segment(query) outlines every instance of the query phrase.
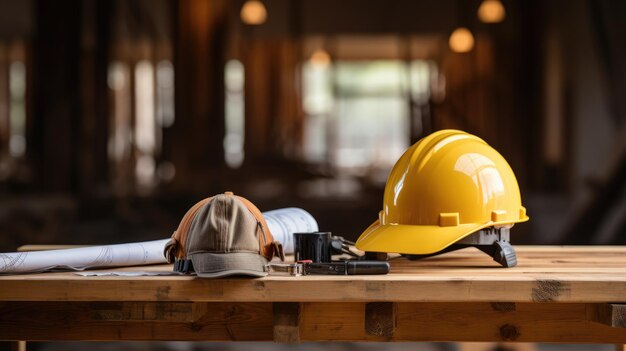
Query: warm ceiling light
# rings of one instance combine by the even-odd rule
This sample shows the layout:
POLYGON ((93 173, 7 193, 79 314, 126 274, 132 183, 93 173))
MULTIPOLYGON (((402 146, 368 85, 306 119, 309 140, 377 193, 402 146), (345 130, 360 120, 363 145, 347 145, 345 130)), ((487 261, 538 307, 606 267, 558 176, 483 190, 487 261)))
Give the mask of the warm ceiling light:
POLYGON ((461 27, 455 30, 450 36, 449 41, 449 45, 452 51, 459 53, 465 53, 471 51, 474 45, 474 38, 471 32, 467 28, 461 27))
POLYGON ((481 4, 478 10, 478 17, 482 22, 487 23, 498 23, 503 21, 506 15, 505 8, 500 0, 484 0, 481 4))
POLYGON ((259 25, 265 23, 267 16, 267 11, 265 5, 261 1, 257 0, 249 0, 244 3, 241 9, 240 15, 241 19, 245 24, 252 25, 259 25))
POLYGON ((331 60, 330 56, 325 50, 321 49, 316 49, 312 54, 310 58, 310 60, 311 64, 319 66, 327 66, 330 64, 331 60))

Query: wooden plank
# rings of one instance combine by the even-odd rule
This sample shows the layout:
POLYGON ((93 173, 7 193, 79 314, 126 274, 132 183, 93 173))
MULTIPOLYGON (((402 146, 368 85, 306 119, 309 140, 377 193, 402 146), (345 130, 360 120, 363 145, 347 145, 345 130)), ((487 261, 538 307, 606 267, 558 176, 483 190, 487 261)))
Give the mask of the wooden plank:
POLYGON ((268 303, 176 303, 102 303, 18 302, 0 303, 0 340, 178 340, 201 341, 205 340, 218 341, 272 341, 272 306, 268 303))
POLYGON ((586 321, 586 304, 561 304, 549 303, 543 304, 521 303, 515 304, 515 309, 503 309, 492 304, 406 304, 400 303, 398 307, 398 326, 395 340, 410 340, 428 337, 434 340, 446 340, 447 334, 454 333, 456 340, 475 341, 551 342, 613 342, 626 339, 626 334, 622 331, 586 321), (428 321, 437 320, 435 324, 428 321))
POLYGON ((300 330, 301 308, 300 303, 284 302, 277 302, 272 304, 273 308, 273 337, 275 342, 284 343, 295 343, 300 342, 300 330))
POLYGON ((41 251, 48 250, 70 249, 74 248, 89 247, 86 245, 52 245, 44 244, 40 245, 36 244, 29 244, 27 245, 23 245, 18 247, 16 251, 19 252, 41 251))
MULTIPOLYGON (((290 338, 294 335, 287 333, 287 340, 312 341, 465 341, 526 342, 626 343, 626 330, 587 320, 586 304, 568 303, 517 303, 513 310, 511 305, 496 305, 488 303, 394 303, 395 326, 392 335, 382 336, 369 334, 366 327, 366 303, 305 303, 296 308, 297 304, 247 303, 194 303, 191 309, 183 308, 174 313, 165 313, 158 318, 152 313, 145 321, 136 318, 140 315, 122 311, 136 311, 135 303, 124 303, 116 307, 109 304, 102 305, 82 302, 78 303, 13 302, 0 304, 0 340, 156 340, 271 341, 276 337, 274 325, 298 326, 298 339, 290 338), (121 314, 110 314, 111 310, 124 312, 121 314), (300 320, 293 318, 299 309, 300 320), (282 311, 276 320, 276 310, 282 311)), ((169 303, 155 303, 153 308, 141 304, 139 310, 168 311, 174 307, 169 303)))
MULTIPOLYGON (((518 247, 519 267, 507 269, 498 267, 490 258, 476 250, 464 250, 418 261, 411 261, 401 258, 391 260, 391 274, 379 276, 310 276, 296 277, 270 276, 259 279, 204 279, 187 276, 129 277, 82 277, 70 272, 23 275, 0 276, 0 301, 130 301, 211 302, 219 301, 274 302, 526 302, 596 302, 601 303, 626 301, 626 247, 564 247, 518 247)), ((171 265, 118 268, 123 271, 171 271, 171 265)))
MULTIPOLYGON (((543 342, 612 343, 626 341, 626 331, 591 322, 586 319, 586 304, 565 304, 549 303, 539 304, 527 303, 515 304, 515 308, 510 304, 504 306, 487 303, 396 303, 396 325, 393 336, 385 340, 394 341, 480 341, 543 342)), ((362 303, 313 304, 309 303, 303 315, 301 334, 302 340, 347 341, 361 340, 372 341, 381 341, 381 337, 374 337, 365 331, 361 322, 363 315, 362 303)))
POLYGON ((457 274, 428 275, 405 275, 380 278, 369 277, 365 278, 344 276, 326 280, 311 276, 276 279, 228 279, 212 280, 189 277, 136 277, 132 279, 113 277, 70 277, 50 280, 43 277, 33 277, 29 279, 0 279, 0 301, 173 301, 207 302, 214 301, 305 302, 325 301, 370 302, 380 301, 397 302, 421 301, 426 302, 602 302, 626 300, 626 275, 609 277, 598 274, 594 279, 585 280, 574 274, 576 280, 562 281, 550 278, 544 279, 531 275, 520 276, 474 278, 457 274), (328 291, 336 292, 328 295, 328 291))
POLYGON ((225 57, 216 53, 226 52, 226 39, 229 2, 224 0, 188 0, 174 2, 176 8, 175 12, 176 36, 174 40, 175 94, 175 108, 176 122, 170 128, 164 129, 164 139, 170 141, 164 143, 164 157, 176 165, 176 176, 173 180, 171 186, 179 191, 190 191, 202 193, 211 193, 209 184, 217 178, 215 170, 224 164, 224 108, 225 94, 223 84, 225 57), (206 179, 197 183, 196 179, 206 179))
POLYGON ((595 322, 604 324, 611 327, 618 328, 626 328, 626 304, 615 304, 608 303, 604 304, 587 304, 587 315, 588 319, 595 322))

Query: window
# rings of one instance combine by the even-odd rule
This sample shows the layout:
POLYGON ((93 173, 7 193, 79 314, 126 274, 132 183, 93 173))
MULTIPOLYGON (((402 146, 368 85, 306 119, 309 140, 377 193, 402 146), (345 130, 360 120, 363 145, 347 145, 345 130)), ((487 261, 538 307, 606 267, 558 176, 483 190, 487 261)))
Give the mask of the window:
POLYGON ((0 41, 0 181, 18 176, 20 166, 23 162, 27 146, 26 132, 27 114, 26 101, 27 85, 26 42, 22 40, 14 40, 9 42, 0 41))
POLYGON ((225 97, 225 121, 224 154, 226 164, 231 168, 237 168, 241 166, 244 160, 244 146, 245 116, 244 93, 244 66, 239 60, 231 60, 226 63, 225 70, 225 86, 226 90, 225 97))
POLYGON ((176 172, 173 163, 167 160, 163 148, 164 130, 173 126, 175 122, 175 92, 173 54, 174 17, 171 12, 171 2, 166 0, 155 0, 148 2, 117 2, 111 9, 108 76, 109 96, 109 116, 108 149, 110 180, 113 191, 116 195, 146 195, 156 190, 158 186, 173 180, 176 172))
POLYGON ((133 64, 118 60, 114 61, 109 65, 108 76, 108 85, 111 91, 111 109, 109 145, 109 157, 113 165, 113 181, 117 190, 124 191, 127 187, 127 167, 133 168, 135 182, 140 192, 148 190, 163 181, 169 181, 176 175, 173 165, 168 162, 156 163, 161 152, 162 138, 162 130, 174 124, 174 73, 172 63, 168 60, 162 60, 155 64, 150 60, 144 59, 133 64))
POLYGON ((421 60, 404 61, 391 59, 377 60, 340 60, 333 63, 323 60, 318 60, 313 57, 302 66, 303 88, 303 108, 307 117, 305 127, 304 153, 307 161, 313 163, 326 163, 340 172, 361 175, 372 169, 390 169, 410 143, 410 112, 411 102, 427 103, 430 96, 431 79, 436 73, 437 67, 433 62, 421 60))

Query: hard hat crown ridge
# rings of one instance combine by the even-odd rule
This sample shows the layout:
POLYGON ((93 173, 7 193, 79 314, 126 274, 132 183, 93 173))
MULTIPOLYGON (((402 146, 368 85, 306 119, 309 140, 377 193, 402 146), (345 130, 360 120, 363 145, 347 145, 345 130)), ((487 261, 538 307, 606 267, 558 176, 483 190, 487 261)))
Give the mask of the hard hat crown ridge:
POLYGON ((478 230, 489 227, 509 227, 516 223, 528 220, 525 209, 522 205, 518 184, 512 169, 501 155, 480 138, 458 130, 443 130, 425 137, 409 148, 393 167, 386 184, 382 210, 377 221, 364 232, 357 242, 357 248, 365 251, 386 252, 396 252, 410 254, 430 254, 441 250, 478 230))

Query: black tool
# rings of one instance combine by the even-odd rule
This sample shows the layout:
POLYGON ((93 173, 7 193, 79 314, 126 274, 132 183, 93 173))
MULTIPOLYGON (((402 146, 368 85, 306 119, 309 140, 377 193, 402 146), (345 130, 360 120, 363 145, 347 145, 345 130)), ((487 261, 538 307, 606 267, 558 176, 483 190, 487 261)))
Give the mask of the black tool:
POLYGON ((328 263, 304 263, 304 274, 307 275, 311 274, 322 275, 370 275, 385 274, 389 273, 390 267, 389 262, 379 261, 360 261, 346 260, 344 261, 340 261, 328 263))
POLYGON ((294 247, 296 264, 270 264, 268 267, 269 271, 275 274, 298 275, 355 275, 378 274, 385 274, 389 273, 390 267, 389 263, 382 261, 375 261, 363 260, 362 256, 352 252, 350 245, 354 245, 354 243, 339 236, 333 236, 331 232, 312 232, 308 233, 294 233, 294 247), (340 255, 345 254, 355 258, 351 260, 332 261, 332 255, 340 255))
POLYGON ((389 262, 379 261, 358 261, 347 260, 341 261, 323 263, 305 262, 298 262, 290 264, 271 263, 267 266, 271 275, 288 275, 292 276, 309 275, 372 275, 385 274, 389 273, 390 267, 389 262))
POLYGON ((346 254, 356 258, 362 257, 351 251, 350 246, 355 243, 347 240, 340 236, 333 236, 331 232, 312 232, 308 233, 294 233, 294 241, 295 261, 310 260, 315 263, 332 262, 331 255, 337 255, 346 254))
POLYGON ((331 255, 330 244, 332 237, 331 232, 311 232, 309 233, 294 233, 294 242, 295 260, 298 261, 309 260, 316 263, 321 262, 331 262, 331 255))

